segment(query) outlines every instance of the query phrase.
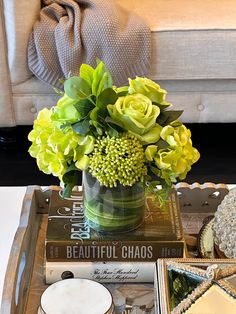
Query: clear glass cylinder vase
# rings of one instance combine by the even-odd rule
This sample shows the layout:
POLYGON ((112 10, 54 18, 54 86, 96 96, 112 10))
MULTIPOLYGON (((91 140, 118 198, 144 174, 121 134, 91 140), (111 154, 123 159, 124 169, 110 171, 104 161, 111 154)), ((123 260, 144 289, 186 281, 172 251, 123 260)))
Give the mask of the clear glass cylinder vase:
POLYGON ((113 188, 109 188, 101 185, 98 180, 85 170, 83 173, 83 199, 85 216, 91 228, 99 232, 106 233, 121 233, 133 230, 139 227, 142 223, 144 219, 145 205, 145 191, 142 183, 138 182, 132 186, 124 186, 120 184, 113 188))

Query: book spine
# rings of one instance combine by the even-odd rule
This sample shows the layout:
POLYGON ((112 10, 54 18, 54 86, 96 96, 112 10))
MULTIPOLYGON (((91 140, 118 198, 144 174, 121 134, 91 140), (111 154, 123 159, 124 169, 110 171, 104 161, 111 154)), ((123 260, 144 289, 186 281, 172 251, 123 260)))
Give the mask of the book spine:
POLYGON ((46 260, 49 262, 66 262, 79 261, 77 262, 90 261, 94 262, 115 261, 115 262, 122 261, 140 262, 143 261, 155 261, 159 258, 182 258, 184 253, 184 241, 133 241, 124 241, 107 241, 101 242, 97 241, 71 242, 46 242, 46 260))
POLYGON ((51 284, 62 279, 69 278, 78 278, 91 279, 102 283, 106 283, 147 282, 153 282, 154 278, 155 262, 136 262, 132 263, 126 262, 73 262, 69 263, 63 262, 46 262, 45 270, 46 284, 51 284))

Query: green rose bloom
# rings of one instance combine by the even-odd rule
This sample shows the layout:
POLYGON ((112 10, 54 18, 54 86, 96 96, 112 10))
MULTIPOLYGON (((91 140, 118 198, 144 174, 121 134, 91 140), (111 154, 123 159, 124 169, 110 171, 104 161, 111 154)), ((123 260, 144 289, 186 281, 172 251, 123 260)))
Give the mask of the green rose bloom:
POLYGON ((78 101, 78 100, 70 98, 65 93, 64 96, 58 100, 57 104, 54 108, 51 117, 52 120, 61 122, 74 123, 78 121, 80 117, 80 116, 78 112, 74 106, 78 101))
POLYGON ((132 95, 128 95, 123 97, 119 97, 114 105, 108 105, 107 108, 112 120, 121 126, 126 130, 135 135, 145 144, 154 143, 159 140, 160 136, 161 127, 156 123, 156 119, 160 113, 160 108, 152 104, 151 100, 147 97, 141 94, 134 94, 132 95))
POLYGON ((170 106, 171 104, 165 101, 166 95, 167 94, 166 90, 162 89, 158 84, 151 80, 147 78, 135 77, 137 78, 133 80, 129 79, 129 94, 134 94, 138 93, 142 94, 146 96, 152 101, 166 107, 170 106))

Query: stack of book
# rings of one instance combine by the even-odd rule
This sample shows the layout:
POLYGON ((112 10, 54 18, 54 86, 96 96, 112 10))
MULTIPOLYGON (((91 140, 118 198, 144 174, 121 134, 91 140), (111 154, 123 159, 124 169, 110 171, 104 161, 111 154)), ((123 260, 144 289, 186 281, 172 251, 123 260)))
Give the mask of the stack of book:
POLYGON ((49 284, 64 278, 75 277, 79 277, 91 279, 101 282, 153 282, 154 275, 155 263, 158 258, 179 258, 183 257, 184 251, 184 243, 178 198, 175 189, 171 192, 169 199, 161 209, 152 195, 146 197, 146 210, 144 223, 137 229, 128 233, 118 234, 101 234, 94 231, 87 223, 84 216, 82 192, 78 192, 74 194, 72 199, 62 199, 59 191, 53 190, 50 204, 45 245, 46 253, 46 263, 45 268, 46 282, 49 284))

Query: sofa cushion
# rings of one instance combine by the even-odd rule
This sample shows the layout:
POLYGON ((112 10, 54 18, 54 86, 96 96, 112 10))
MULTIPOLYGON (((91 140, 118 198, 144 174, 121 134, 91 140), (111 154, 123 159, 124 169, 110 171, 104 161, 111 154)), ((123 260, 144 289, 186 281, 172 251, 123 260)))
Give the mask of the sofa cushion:
MULTIPOLYGON (((184 110, 181 120, 184 122, 194 123, 217 122, 235 122, 236 110, 235 102, 236 96, 236 80, 178 80, 173 81, 164 80, 157 82, 168 91, 167 100, 173 103, 173 109, 184 110)), ((23 83, 12 87, 13 91, 13 106, 17 125, 24 124, 32 124, 38 113, 44 106, 49 108, 55 105, 59 97, 54 92, 52 87, 32 76, 32 78, 23 83)))
POLYGON ((235 0, 147 0, 115 0, 124 8, 135 11, 139 15, 144 18, 150 27, 152 32, 152 65, 150 76, 153 79, 191 79, 236 78, 236 9, 235 0))
MULTIPOLYGON (((173 109, 180 109, 184 110, 181 120, 184 122, 193 123, 209 123, 218 122, 226 123, 235 122, 236 110, 235 102, 236 96, 236 92, 227 92, 229 93, 221 92, 217 93, 211 92, 206 93, 194 92, 170 92, 168 95, 168 100, 174 104, 173 109)), ((45 107, 49 108, 55 105, 59 96, 47 94, 13 94, 13 102, 16 121, 16 125, 23 125, 32 124, 39 111, 45 107)))

